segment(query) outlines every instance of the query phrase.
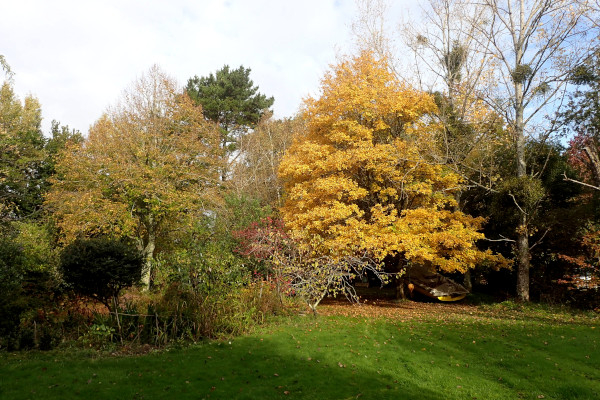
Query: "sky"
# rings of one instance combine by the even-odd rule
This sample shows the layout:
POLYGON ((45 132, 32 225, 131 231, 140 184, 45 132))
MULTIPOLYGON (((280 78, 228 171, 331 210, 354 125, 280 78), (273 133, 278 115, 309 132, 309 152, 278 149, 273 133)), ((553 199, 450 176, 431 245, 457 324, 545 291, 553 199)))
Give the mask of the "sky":
POLYGON ((183 87, 191 76, 208 76, 224 66, 251 68, 250 76, 261 93, 276 98, 273 108, 276 118, 294 116, 305 96, 318 94, 320 78, 336 60, 336 55, 350 52, 353 46, 351 25, 358 11, 353 0, 53 0, 0 0, 0 51, 14 72, 13 85, 20 100, 30 94, 38 98, 42 106, 44 134, 48 134, 51 120, 55 120, 85 133, 109 106, 115 104, 128 86, 156 63, 183 87))

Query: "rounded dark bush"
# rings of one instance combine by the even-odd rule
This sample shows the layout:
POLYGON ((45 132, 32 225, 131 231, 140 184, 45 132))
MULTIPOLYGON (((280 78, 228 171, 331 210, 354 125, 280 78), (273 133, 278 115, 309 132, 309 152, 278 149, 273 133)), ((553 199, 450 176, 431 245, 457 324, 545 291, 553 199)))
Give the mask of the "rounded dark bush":
POLYGON ((141 253, 134 247, 126 243, 109 238, 102 237, 100 238, 78 239, 66 247, 61 254, 60 269, 66 283, 77 293, 100 301, 110 308, 110 300, 118 295, 121 289, 131 286, 140 280, 144 262, 141 253))

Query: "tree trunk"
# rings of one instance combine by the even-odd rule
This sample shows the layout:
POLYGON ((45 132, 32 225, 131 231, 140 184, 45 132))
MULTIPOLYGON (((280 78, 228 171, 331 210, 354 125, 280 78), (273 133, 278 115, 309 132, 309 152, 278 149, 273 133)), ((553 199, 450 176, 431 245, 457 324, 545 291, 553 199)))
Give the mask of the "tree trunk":
POLYGON ((403 299, 402 300, 406 299, 406 296, 404 288, 404 279, 402 278, 396 278, 396 299, 399 300, 403 299))
POLYGON ((517 284, 517 296, 520 301, 528 302, 530 299, 529 289, 530 271, 530 256, 527 223, 527 216, 523 214, 521 220, 521 224, 519 228, 517 241, 518 259, 517 284))
POLYGON ((600 159, 597 152, 592 150, 589 146, 585 146, 584 151, 588 157, 590 162, 591 167, 594 177, 594 184, 598 187, 600 187, 600 159))
POLYGON ((471 271, 469 270, 467 270, 464 275, 463 280, 463 286, 470 292, 472 292, 472 282, 471 271))
POLYGON ((144 266, 143 269, 141 283, 142 281, 143 289, 145 290, 149 290, 151 285, 152 259, 145 256, 144 266))
POLYGON ((144 267, 142 272, 142 276, 141 280, 143 285, 144 290, 149 290, 151 286, 152 265, 154 260, 154 255, 156 244, 156 233, 155 231, 152 217, 149 217, 149 222, 147 225, 147 237, 145 241, 146 243, 142 245, 142 251, 144 259, 144 267))
MULTIPOLYGON (((528 302, 530 298, 529 293, 529 284, 530 252, 528 235, 528 220, 527 211, 523 205, 516 204, 517 211, 520 215, 520 222, 517 228, 517 259, 518 263, 517 278, 517 296, 520 301, 528 302)), ((523 178, 527 175, 526 164, 524 122, 523 87, 523 82, 515 82, 515 135, 517 171, 517 178, 523 178)), ((520 51, 517 51, 517 60, 520 61, 521 55, 520 51)))

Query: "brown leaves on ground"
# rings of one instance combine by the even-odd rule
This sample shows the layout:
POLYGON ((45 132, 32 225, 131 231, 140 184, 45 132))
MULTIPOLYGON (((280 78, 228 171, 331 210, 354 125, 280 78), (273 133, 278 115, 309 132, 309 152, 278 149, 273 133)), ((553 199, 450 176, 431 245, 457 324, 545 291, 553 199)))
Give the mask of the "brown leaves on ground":
POLYGON ((384 300, 366 301, 360 304, 353 304, 346 301, 341 301, 328 299, 318 309, 320 315, 330 316, 337 315, 359 318, 381 318, 390 319, 398 321, 407 321, 415 319, 421 320, 428 319, 426 320, 439 319, 443 320, 452 319, 461 319, 467 316, 471 318, 483 317, 485 313, 475 306, 458 303, 449 304, 439 303, 428 303, 408 301, 398 301, 383 299, 384 300))
POLYGON ((567 324, 576 323, 590 325, 593 330, 600 321, 600 314, 578 313, 557 308, 551 309, 509 302, 478 306, 468 304, 463 302, 445 303, 411 301, 407 300, 379 299, 368 299, 359 304, 350 303, 344 299, 336 299, 328 298, 322 302, 318 309, 319 315, 330 316, 343 316, 361 319, 368 319, 379 318, 403 322, 412 320, 445 322, 456 321, 474 321, 489 322, 495 319, 518 321, 531 320, 550 322, 556 324, 567 324))

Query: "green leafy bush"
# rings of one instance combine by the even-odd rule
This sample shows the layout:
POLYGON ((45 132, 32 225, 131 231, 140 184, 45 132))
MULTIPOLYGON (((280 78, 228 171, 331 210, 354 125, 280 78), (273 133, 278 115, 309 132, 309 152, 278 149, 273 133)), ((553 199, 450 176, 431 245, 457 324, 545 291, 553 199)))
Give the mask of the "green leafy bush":
POLYGON ((99 301, 111 309, 111 300, 117 297, 122 288, 131 286, 140 281, 143 265, 143 257, 139 251, 129 244, 109 238, 101 237, 102 238, 78 239, 64 249, 60 259, 60 270, 66 283, 77 293, 99 301))
MULTIPOLYGON (((144 332, 139 335, 142 341, 157 345, 161 345, 178 340, 198 341, 207 338, 214 338, 239 335, 246 332, 256 325, 263 323, 268 316, 281 312, 283 307, 274 286, 267 283, 254 283, 232 290, 228 286, 214 287, 208 292, 195 291, 192 287, 175 282, 168 287, 160 299, 148 305, 144 327, 144 332)), ((122 314, 122 320, 126 321, 126 316, 122 314)))
MULTIPOLYGON (((53 321, 47 318, 48 313, 56 307, 56 302, 60 297, 60 288, 50 264, 52 254, 48 254, 46 260, 38 257, 30 251, 32 246, 44 247, 48 242, 41 240, 29 240, 11 225, 10 230, 4 230, 0 239, 0 348, 12 349, 24 349, 36 347, 43 349, 50 349, 57 340, 53 321)), ((22 224, 22 226, 35 229, 34 224, 22 224)))

